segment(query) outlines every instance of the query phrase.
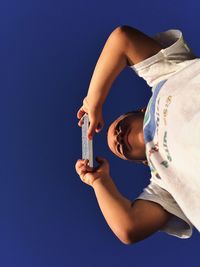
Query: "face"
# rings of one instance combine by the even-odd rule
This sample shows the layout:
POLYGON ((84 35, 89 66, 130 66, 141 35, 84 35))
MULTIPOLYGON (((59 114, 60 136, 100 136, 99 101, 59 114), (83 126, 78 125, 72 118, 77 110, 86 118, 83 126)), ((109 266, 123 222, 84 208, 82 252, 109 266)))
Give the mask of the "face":
POLYGON ((107 137, 108 145, 112 152, 119 157, 126 160, 130 160, 146 164, 145 144, 144 140, 143 131, 143 122, 145 109, 143 109, 137 113, 129 113, 121 116, 112 123, 109 127, 107 137))

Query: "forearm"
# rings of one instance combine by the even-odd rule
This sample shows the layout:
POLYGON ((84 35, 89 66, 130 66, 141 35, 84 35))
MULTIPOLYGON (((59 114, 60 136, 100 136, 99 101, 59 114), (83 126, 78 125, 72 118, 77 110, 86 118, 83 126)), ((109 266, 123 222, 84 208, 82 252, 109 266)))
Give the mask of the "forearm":
POLYGON ((119 74, 127 65, 127 58, 125 53, 125 49, 127 40, 123 35, 119 28, 112 32, 107 41, 103 49, 95 67, 90 83, 87 96, 89 101, 93 103, 94 107, 97 106, 101 106, 104 102, 108 94, 113 82, 119 74))
POLYGON ((98 60, 91 79, 88 91, 88 98, 92 100, 95 106, 99 107, 103 104, 109 91, 111 87, 113 82, 119 74, 127 65, 131 65, 136 64, 154 55, 160 51, 164 47, 153 39, 142 32, 132 27, 128 26, 123 26, 115 29, 111 34, 106 42, 104 47, 98 60))
POLYGON ((107 179, 99 179, 95 181, 93 186, 99 206, 102 212, 105 219, 112 230, 119 239, 124 243, 129 243, 129 239, 128 235, 131 231, 133 224, 133 222, 130 215, 131 203, 130 201, 121 195, 111 178, 107 179))

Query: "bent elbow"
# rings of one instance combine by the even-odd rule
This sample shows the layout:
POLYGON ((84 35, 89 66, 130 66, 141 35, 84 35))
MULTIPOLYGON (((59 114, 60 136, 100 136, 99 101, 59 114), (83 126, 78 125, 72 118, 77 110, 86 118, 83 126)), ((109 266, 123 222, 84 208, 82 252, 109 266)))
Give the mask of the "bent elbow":
POLYGON ((127 25, 122 25, 117 27, 112 31, 111 36, 113 36, 115 38, 119 38, 117 39, 122 40, 123 40, 126 44, 128 40, 129 42, 129 36, 131 31, 133 31, 133 28, 127 25))
POLYGON ((134 29, 132 26, 126 25, 121 25, 117 26, 114 30, 114 32, 121 33, 125 33, 129 32, 134 29))
POLYGON ((133 236, 133 232, 131 231, 124 231, 123 234, 122 234, 119 236, 118 237, 121 242, 126 245, 131 245, 135 243, 134 237, 133 236))
POLYGON ((126 245, 132 245, 133 243, 131 240, 127 239, 122 239, 124 240, 120 239, 121 242, 126 245))

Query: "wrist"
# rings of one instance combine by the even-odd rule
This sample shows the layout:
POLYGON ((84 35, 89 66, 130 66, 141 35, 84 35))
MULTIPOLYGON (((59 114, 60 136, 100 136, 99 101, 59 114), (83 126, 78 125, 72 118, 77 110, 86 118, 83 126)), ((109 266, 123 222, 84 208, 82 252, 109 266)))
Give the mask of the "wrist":
POLYGON ((100 185, 104 185, 109 181, 112 179, 109 175, 104 175, 106 176, 102 176, 98 178, 97 178, 93 181, 91 186, 94 188, 92 189, 94 189, 100 185))
POLYGON ((90 108, 91 109, 95 110, 98 109, 102 109, 104 101, 103 100, 103 99, 98 98, 98 97, 97 93, 95 96, 93 96, 89 94, 88 94, 85 99, 87 100, 85 101, 89 104, 90 108))

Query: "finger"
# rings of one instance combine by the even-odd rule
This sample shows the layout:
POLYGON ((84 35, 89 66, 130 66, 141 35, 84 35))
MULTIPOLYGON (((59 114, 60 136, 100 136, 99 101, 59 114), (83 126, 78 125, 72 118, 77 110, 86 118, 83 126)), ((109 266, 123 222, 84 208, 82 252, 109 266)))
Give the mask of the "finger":
POLYGON ((108 164, 108 162, 105 158, 97 157, 96 156, 96 160, 99 164, 103 165, 101 164, 108 164))
POLYGON ((88 172, 93 172, 94 170, 94 168, 89 166, 90 165, 86 165, 85 167, 85 171, 88 172))
POLYGON ((88 131, 88 138, 91 140, 92 139, 95 132, 96 124, 92 121, 90 121, 90 123, 88 131))
POLYGON ((78 160, 77 161, 75 165, 75 168, 77 172, 78 172, 78 171, 81 167, 82 166, 84 165, 84 160, 80 159, 78 160))
POLYGON ((77 170, 79 171, 77 172, 80 177, 84 176, 88 171, 87 170, 86 166, 83 166, 77 170))
POLYGON ((93 171, 93 167, 90 167, 89 164, 89 160, 87 159, 85 160, 84 161, 84 166, 86 171, 88 172, 92 172, 93 171))
POLYGON ((88 159, 84 159, 84 163, 83 161, 85 167, 86 166, 87 166, 89 162, 89 160, 88 159))
POLYGON ((86 173, 84 172, 86 171, 81 170, 79 174, 80 177, 82 181, 84 181, 84 177, 86 173))
POLYGON ((78 123, 78 124, 81 128, 84 122, 84 120, 85 119, 81 118, 78 123))
POLYGON ((87 170, 87 166, 85 165, 84 165, 80 168, 80 172, 85 172, 86 174, 87 170))
POLYGON ((83 107, 83 106, 78 110, 77 114, 77 118, 80 119, 81 119, 86 112, 85 111, 83 107))
POLYGON ((99 123, 96 128, 95 131, 97 133, 99 133, 102 129, 104 125, 103 123, 99 123))
POLYGON ((84 176, 85 176, 89 171, 90 173, 92 168, 87 165, 89 161, 90 160, 83 160, 84 164, 82 165, 78 171, 78 173, 82 180, 83 180, 84 176))

